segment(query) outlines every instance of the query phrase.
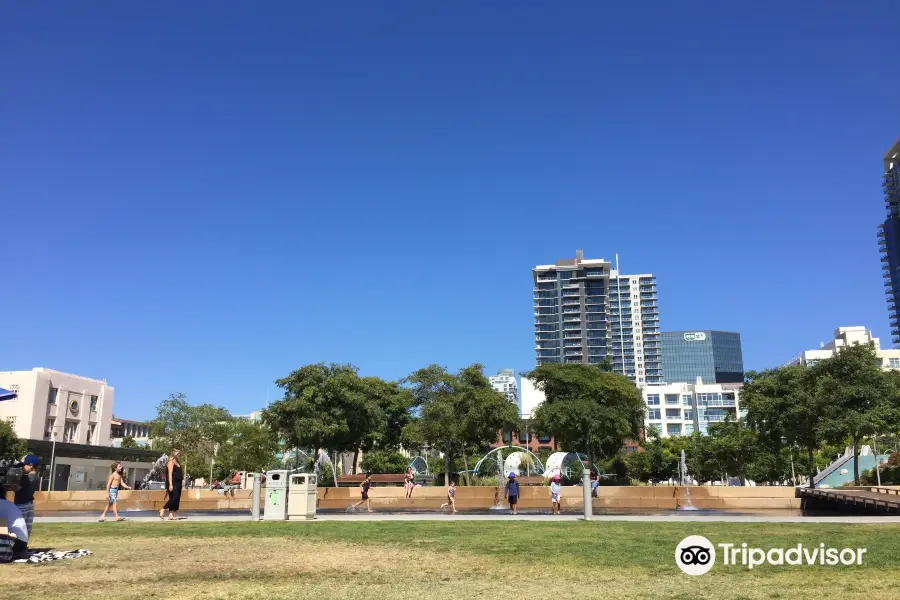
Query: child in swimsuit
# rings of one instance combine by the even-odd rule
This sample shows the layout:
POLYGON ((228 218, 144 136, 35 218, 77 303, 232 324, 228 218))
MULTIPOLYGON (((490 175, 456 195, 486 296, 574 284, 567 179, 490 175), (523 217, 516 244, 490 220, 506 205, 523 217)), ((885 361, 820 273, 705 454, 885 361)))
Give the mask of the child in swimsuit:
POLYGON ((556 515, 560 513, 561 482, 561 478, 559 474, 555 474, 550 485, 550 489, 552 505, 552 514, 556 515))
POLYGON ((448 490, 448 494, 447 503, 442 504, 440 507, 441 510, 448 506, 452 507, 452 512, 455 514, 457 511, 455 505, 455 498, 456 486, 455 482, 451 482, 448 490))
POLYGON ((352 505, 348 510, 352 512, 358 506, 363 503, 365 503, 367 507, 369 514, 373 512, 371 508, 368 492, 371 487, 371 475, 367 475, 365 479, 360 486, 361 494, 362 497, 360 501, 352 505))
POLYGON ((99 520, 100 522, 104 522, 109 508, 112 507, 114 515, 116 521, 123 521, 124 517, 119 516, 117 510, 117 497, 119 488, 130 489, 128 485, 124 482, 122 475, 122 467, 121 463, 113 463, 111 467, 111 473, 107 482, 108 504, 104 509, 99 520))

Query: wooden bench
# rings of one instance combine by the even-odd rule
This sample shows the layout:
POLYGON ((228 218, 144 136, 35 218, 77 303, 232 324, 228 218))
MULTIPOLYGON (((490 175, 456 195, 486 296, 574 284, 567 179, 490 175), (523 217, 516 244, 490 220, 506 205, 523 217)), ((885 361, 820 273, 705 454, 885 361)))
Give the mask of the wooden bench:
MULTIPOLYGON (((372 474, 371 478, 372 484, 403 485, 405 482, 405 474, 372 474)), ((366 478, 366 474, 358 474, 356 475, 343 475, 338 477, 337 486, 359 486, 366 478)))

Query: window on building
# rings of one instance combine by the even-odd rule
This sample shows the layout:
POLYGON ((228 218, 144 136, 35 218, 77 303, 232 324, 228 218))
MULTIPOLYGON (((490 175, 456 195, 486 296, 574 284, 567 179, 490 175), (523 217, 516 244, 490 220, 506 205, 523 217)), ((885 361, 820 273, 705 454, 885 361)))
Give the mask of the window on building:
POLYGON ((653 420, 657 420, 661 419, 661 410, 659 409, 649 409, 648 412, 648 419, 653 420))
POLYGON ((20 388, 18 384, 12 384, 8 386, 9 391, 13 392, 18 394, 20 388))
POLYGON ((679 422, 679 424, 667 424, 667 434, 670 436, 680 436, 682 433, 682 426, 679 422))
POLYGON ((900 368, 900 358, 889 358, 889 367, 892 368, 900 368))
POLYGON ((14 416, 9 416, 5 418, 5 419, 12 429, 15 429, 16 423, 16 417, 14 416))
POLYGON ((531 436, 532 435, 522 432, 518 434, 518 437, 519 443, 524 444, 530 442, 531 436))
POLYGON ((676 394, 666 394, 665 397, 667 406, 668 405, 678 405, 679 403, 679 396, 676 394))
POLYGON ((58 396, 59 389, 54 387, 50 387, 48 394, 48 405, 56 405, 58 396))
POLYGON ((692 423, 687 423, 684 425, 684 429, 685 435, 690 435, 694 433, 694 424, 692 423))
POLYGON ((52 436, 55 425, 55 419, 47 419, 45 427, 44 440, 51 440, 52 436))
POLYGON ((539 443, 543 444, 547 444, 551 442, 551 436, 543 435, 538 437, 538 439, 539 443))
POLYGON ((660 396, 657 394, 651 394, 647 396, 647 404, 650 406, 659 406, 660 402, 660 396))
POLYGON ((67 443, 76 443, 77 437, 78 422, 68 421, 65 424, 65 428, 64 432, 63 441, 67 443))
POLYGON ((86 442, 88 445, 96 443, 94 441, 94 434, 96 425, 94 424, 90 424, 89 427, 87 434, 87 442, 86 442))
POLYGON ((681 409, 666 409, 666 419, 681 419, 681 409))
POLYGON ((682 404, 685 406, 692 406, 693 404, 693 399, 691 395, 683 395, 682 398, 682 404))
POLYGON ((90 411, 92 412, 97 412, 98 396, 95 395, 91 395, 90 398, 90 411))

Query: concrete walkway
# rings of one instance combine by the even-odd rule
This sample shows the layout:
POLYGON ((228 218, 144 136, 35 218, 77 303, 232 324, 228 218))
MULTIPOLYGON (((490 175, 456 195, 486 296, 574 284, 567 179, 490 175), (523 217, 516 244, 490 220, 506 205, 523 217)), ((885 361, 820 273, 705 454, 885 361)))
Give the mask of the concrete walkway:
MULTIPOLYGON (((900 523, 900 516, 821 516, 709 515, 686 515, 597 515, 592 517, 592 522, 639 522, 656 523, 660 522, 763 523, 792 523, 871 524, 900 523)), ((465 514, 415 513, 405 514, 377 513, 370 514, 365 513, 343 514, 321 514, 313 521, 291 521, 293 523, 340 522, 431 521, 449 522, 454 521, 490 521, 569 522, 584 520, 581 515, 563 515, 557 516, 534 514, 511 515, 507 514, 465 514)), ((137 522, 158 523, 162 526, 177 526, 177 522, 252 522, 248 515, 198 515, 181 518, 175 523, 161 522, 158 517, 146 516, 126 517, 126 522, 137 522)), ((95 523, 99 525, 115 525, 115 522, 99 523, 96 516, 38 516, 34 519, 37 524, 54 523, 95 523)))

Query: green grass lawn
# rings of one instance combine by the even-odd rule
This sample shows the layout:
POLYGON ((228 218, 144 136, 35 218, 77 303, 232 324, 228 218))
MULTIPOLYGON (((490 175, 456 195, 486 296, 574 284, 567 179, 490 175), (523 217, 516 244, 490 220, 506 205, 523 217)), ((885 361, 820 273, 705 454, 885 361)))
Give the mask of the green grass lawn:
POLYGON ((185 523, 38 524, 32 545, 92 549, 93 557, 38 566, 18 565, 3 567, 12 581, 28 578, 35 598, 108 598, 111 589, 121 597, 176 598, 364 598, 508 598, 537 594, 553 598, 726 598, 731 599, 818 598, 825 594, 863 599, 900 597, 900 525, 584 522, 449 522, 185 523), (730 542, 764 548, 806 546, 868 548, 863 566, 763 566, 752 569, 718 563, 709 574, 692 578, 680 572, 674 562, 676 544, 687 535, 703 535, 716 544, 730 542))

